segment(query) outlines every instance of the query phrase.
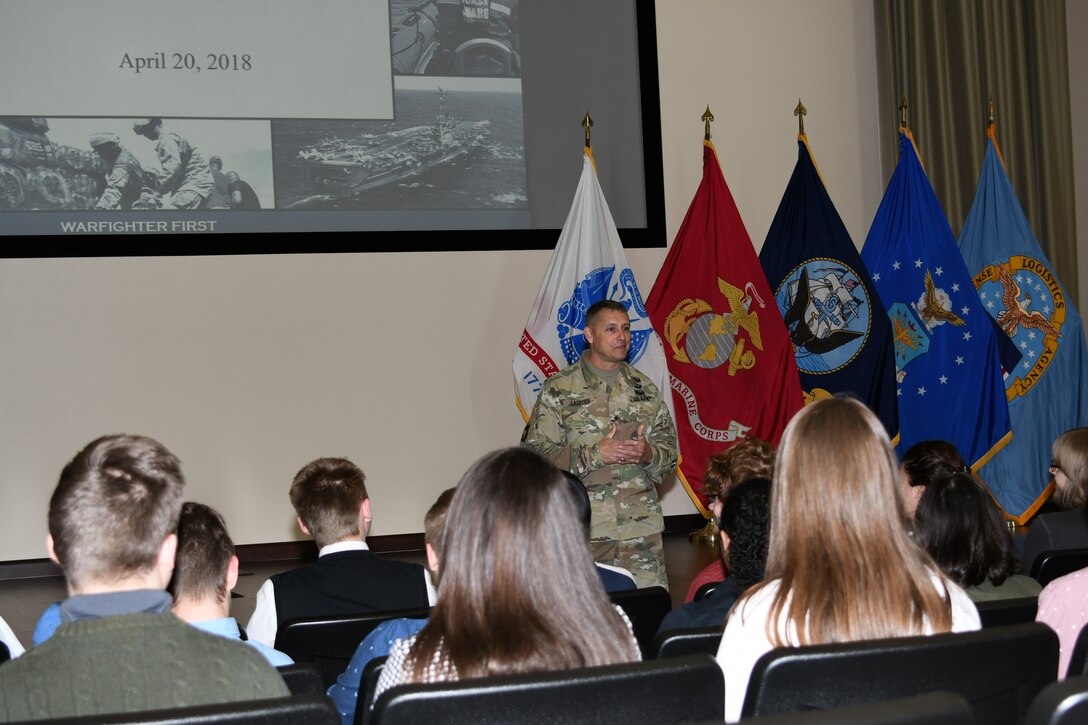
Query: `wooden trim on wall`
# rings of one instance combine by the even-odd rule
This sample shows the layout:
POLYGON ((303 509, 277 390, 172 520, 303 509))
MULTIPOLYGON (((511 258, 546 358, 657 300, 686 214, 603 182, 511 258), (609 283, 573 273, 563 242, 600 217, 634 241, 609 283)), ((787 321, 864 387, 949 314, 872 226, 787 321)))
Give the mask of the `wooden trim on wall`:
MULTIPOLYGON (((317 559, 317 548, 312 539, 281 542, 236 545, 236 552, 242 565, 272 561, 311 561, 317 559)), ((0 562, 0 581, 31 578, 62 576, 60 567, 47 558, 0 562)), ((423 533, 409 533, 367 537, 367 542, 371 550, 378 553, 419 552, 424 550, 423 533)), ((707 521, 699 514, 665 516, 665 533, 687 533, 703 527, 707 521)))

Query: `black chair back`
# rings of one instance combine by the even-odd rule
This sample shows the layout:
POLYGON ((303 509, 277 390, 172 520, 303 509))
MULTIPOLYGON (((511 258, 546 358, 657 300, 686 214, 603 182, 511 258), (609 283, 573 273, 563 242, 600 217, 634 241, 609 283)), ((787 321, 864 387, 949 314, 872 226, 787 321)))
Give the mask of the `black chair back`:
POLYGON ((1058 638, 1048 626, 1031 623, 965 633, 909 637, 772 650, 759 659, 753 669, 742 711, 744 717, 811 709, 824 709, 904 697, 939 690, 951 691, 964 697, 972 706, 979 722, 1012 725, 1022 722, 1033 697, 1057 676, 1058 638))
POLYGON ((936 692, 912 697, 826 710, 797 712, 759 717, 751 722, 760 725, 824 725, 831 722, 837 725, 969 725, 976 722, 973 710, 963 697, 949 692, 936 692))
POLYGON ((719 586, 723 583, 719 581, 720 582, 707 582, 700 586, 694 595, 692 601, 700 601, 704 599, 719 586))
POLYGON ((1031 704, 1024 725, 1080 725, 1088 721, 1088 677, 1077 676, 1068 678, 1063 681, 1049 684, 1041 691, 1031 704))
POLYGON ((320 670, 312 663, 296 663, 277 667, 277 668, 292 694, 316 693, 324 693, 327 688, 323 685, 320 670))
POLYGON ((630 725, 634 723, 688 723, 706 720, 724 721, 724 684, 720 668, 712 657, 701 655, 690 657, 542 673, 509 675, 441 683, 400 685, 382 693, 376 702, 372 722, 376 725, 438 725, 468 723, 479 725, 518 723, 523 725, 548 724, 630 725))
POLYGON ((683 656, 695 654, 708 654, 715 657, 723 634, 720 626, 701 628, 684 628, 664 631, 655 637, 653 645, 654 659, 683 656))
POLYGON ((312 663, 318 667, 325 688, 332 685, 340 673, 346 669, 360 642, 381 622, 399 618, 424 618, 429 616, 429 608, 346 615, 290 619, 278 626, 275 648, 287 654, 297 663, 312 663))
POLYGON ((1088 548, 1080 549, 1050 550, 1041 553, 1037 556, 1031 567, 1031 576, 1039 582, 1044 587, 1055 579, 1078 570, 1088 567, 1088 548))
POLYGON ((222 723, 229 725, 339 725, 339 716, 331 701, 323 694, 305 694, 284 698, 244 701, 239 702, 129 713, 96 715, 31 721, 35 725, 139 725, 211 725, 222 723))
POLYGON ((981 622, 983 628, 1029 623, 1035 621, 1038 607, 1038 597, 1028 597, 976 602, 975 606, 978 610, 981 622))
POLYGON ((1083 676, 1088 676, 1088 624, 1081 629, 1071 654, 1067 670, 1064 674, 1065 677, 1083 676))
POLYGON ((672 601, 669 593, 664 587, 657 586, 646 588, 613 592, 608 593, 611 601, 622 608, 632 623, 633 630, 644 659, 650 658, 653 651, 653 640, 662 621, 672 608, 672 601))
POLYGON ((375 693, 380 676, 388 657, 384 656, 371 659, 364 667, 361 677, 360 686, 357 695, 357 701, 354 719, 354 725, 369 725, 375 693))

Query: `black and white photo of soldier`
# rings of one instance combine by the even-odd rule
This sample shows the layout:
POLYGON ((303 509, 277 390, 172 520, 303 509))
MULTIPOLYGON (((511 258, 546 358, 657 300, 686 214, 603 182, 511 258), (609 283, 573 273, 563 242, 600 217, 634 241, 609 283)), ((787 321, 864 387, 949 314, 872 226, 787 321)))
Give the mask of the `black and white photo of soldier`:
POLYGON ((133 121, 133 130, 136 134, 154 142, 159 164, 157 171, 158 191, 162 198, 162 208, 187 210, 206 208, 208 197, 215 183, 208 162, 195 146, 175 132, 163 130, 163 118, 146 118, 133 121))
POLYGON ((464 77, 519 77, 521 70, 518 0, 430 0, 426 2, 415 0, 390 0, 390 17, 392 25, 392 63, 395 74, 464 77))
POLYGON ((279 120, 272 121, 273 152, 277 178, 277 207, 291 209, 382 210, 512 210, 528 208, 524 153, 524 130, 520 79, 477 79, 408 76, 395 78, 395 121, 279 120))
POLYGON ((89 144, 105 165, 105 186, 94 207, 97 210, 131 209, 140 199, 144 181, 144 171, 140 163, 132 153, 120 143, 120 138, 116 134, 99 132, 90 134, 89 144))
MULTIPOLYGON (((41 211, 68 210, 133 211, 186 208, 176 204, 178 187, 160 186, 163 168, 157 148, 159 144, 134 134, 133 121, 122 118, 56 118, 0 117, 0 211, 41 211)), ((223 210, 271 208, 274 199, 270 126, 268 121, 236 120, 169 119, 160 128, 164 135, 172 133, 208 156, 204 166, 210 170, 210 156, 219 156, 225 182, 223 210), (236 205, 226 172, 233 171, 246 183, 252 195, 244 206, 236 205)), ((206 200, 195 208, 210 209, 206 200)), ((136 121, 141 125, 151 118, 136 121)))

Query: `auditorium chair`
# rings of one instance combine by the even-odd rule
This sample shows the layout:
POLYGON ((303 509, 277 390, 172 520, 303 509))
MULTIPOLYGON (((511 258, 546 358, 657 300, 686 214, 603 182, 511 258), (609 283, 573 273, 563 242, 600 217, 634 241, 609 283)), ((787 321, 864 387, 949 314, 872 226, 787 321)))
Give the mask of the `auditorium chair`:
POLYGON ((638 589, 609 592, 611 601, 623 609, 630 621, 644 659, 650 658, 653 651, 653 640, 662 621, 672 608, 671 596, 665 588, 658 586, 638 589))
POLYGON ((755 725, 825 725, 832 722, 836 725, 970 725, 976 722, 973 710, 964 698, 955 694, 941 691, 910 697, 823 710, 805 711, 763 716, 747 721, 755 725))
POLYGON ((1044 551, 1037 556, 1031 567, 1031 576, 1035 579, 1044 587, 1055 579, 1078 570, 1088 567, 1088 548, 1080 549, 1061 549, 1044 551))
POLYGON ((288 665, 284 665, 276 667, 292 694, 317 693, 324 693, 327 688, 323 683, 320 671, 314 663, 296 663, 288 665))
POLYGON ((378 681, 388 657, 382 656, 373 658, 364 666, 359 687, 354 721, 354 725, 369 725, 371 712, 378 681))
POLYGON ((721 671, 713 658, 705 655, 541 673, 505 675, 440 683, 398 685, 381 694, 377 700, 371 721, 373 725, 439 725, 469 723, 484 725, 515 723, 522 725, 560 725, 576 723, 590 725, 630 725, 634 723, 688 723, 711 720, 721 723, 724 718, 724 684, 721 671))
POLYGON ((969 701, 979 722, 1012 725, 1022 722, 1033 697, 1057 676, 1058 642, 1056 634, 1044 624, 1031 623, 963 633, 953 633, 776 649, 763 655, 753 668, 742 711, 744 717, 813 709, 824 709, 904 697, 940 690, 954 692, 969 701))
POLYGON ((685 628, 666 630, 655 637, 653 644, 653 655, 655 659, 682 656, 694 654, 708 654, 714 657, 718 650, 722 635, 722 626, 685 628))
POLYGON ((1029 623, 1035 621, 1038 605, 1038 599, 1035 595, 1030 597, 1015 598, 978 602, 974 603, 978 611, 983 628, 1029 623))
POLYGON ((359 643, 381 622, 399 618, 426 618, 429 614, 429 608, 322 617, 297 618, 288 620, 279 626, 275 643, 275 648, 285 653, 297 662, 312 663, 318 667, 325 688, 332 685, 339 674, 346 669, 359 643))
POLYGON ((340 725, 339 716, 331 701, 323 694, 310 693, 283 698, 257 700, 129 713, 96 715, 29 721, 23 725, 59 725, 63 723, 69 725, 214 725, 222 722, 228 725, 340 725))
POLYGON ((1088 721, 1088 677, 1077 676, 1068 678, 1063 681, 1049 684, 1035 697, 1028 711, 1024 725, 1080 725, 1088 721))

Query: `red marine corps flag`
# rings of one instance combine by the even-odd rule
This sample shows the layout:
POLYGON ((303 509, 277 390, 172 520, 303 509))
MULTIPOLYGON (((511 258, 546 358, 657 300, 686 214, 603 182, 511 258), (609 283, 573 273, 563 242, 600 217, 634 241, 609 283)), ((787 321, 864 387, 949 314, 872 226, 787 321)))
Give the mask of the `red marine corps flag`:
POLYGON ((706 139, 703 154, 703 178, 649 296, 646 306, 655 329, 661 331, 669 368, 681 458, 679 477, 704 515, 708 517, 702 479, 707 458, 732 446, 736 441, 749 435, 777 443, 787 422, 804 404, 793 349, 774 297, 722 173, 713 143, 706 139))

